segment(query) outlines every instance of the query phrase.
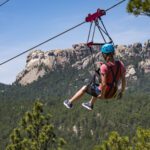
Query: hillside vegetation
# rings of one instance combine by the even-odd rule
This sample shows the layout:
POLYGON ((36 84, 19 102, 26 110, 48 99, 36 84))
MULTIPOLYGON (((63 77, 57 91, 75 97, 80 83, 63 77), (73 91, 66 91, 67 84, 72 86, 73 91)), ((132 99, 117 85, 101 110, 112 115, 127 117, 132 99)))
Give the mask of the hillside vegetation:
MULTIPOLYGON (((76 56, 82 58, 81 61, 72 60, 74 55, 74 49, 71 56, 68 51, 67 53, 61 50, 60 57, 66 61, 66 65, 60 61, 62 65, 56 65, 54 71, 46 71, 46 74, 39 78, 35 81, 22 87, 19 82, 16 82, 11 85, 0 84, 0 149, 4 150, 10 142, 10 136, 14 128, 18 126, 19 122, 26 112, 32 110, 33 105, 36 100, 40 100, 44 105, 44 109, 45 113, 49 113, 52 115, 51 122, 54 126, 56 135, 65 139, 67 143, 64 147, 65 150, 76 150, 77 146, 81 150, 89 150, 93 149, 95 145, 101 145, 108 137, 111 131, 116 131, 119 136, 127 136, 131 139, 139 126, 145 129, 150 129, 150 89, 149 85, 150 81, 149 70, 149 54, 150 43, 146 48, 142 48, 141 44, 137 44, 128 48, 124 46, 120 48, 119 46, 117 51, 122 51, 116 56, 124 62, 127 67, 127 89, 124 96, 121 100, 111 99, 113 100, 98 100, 93 111, 88 111, 81 107, 81 103, 90 99, 90 95, 86 95, 83 99, 74 105, 73 109, 69 110, 64 107, 63 102, 65 99, 71 96, 81 87, 85 84, 88 84, 91 78, 91 72, 94 68, 88 58, 85 47, 78 48, 76 56), (69 55, 72 61, 68 64, 68 59, 67 55, 69 55), (127 52, 121 49, 123 48, 129 50, 127 52), (81 57, 84 53, 86 59, 81 57), (72 67, 72 63, 77 67, 72 67), (77 53, 81 51, 81 53, 77 53)), ((40 71, 42 66, 46 70, 45 65, 40 65, 39 69, 37 65, 33 66, 33 60, 30 70, 35 69, 40 71)), ((30 74, 29 70, 24 72, 21 75, 19 79, 25 79, 30 74)), ((41 60, 39 57, 34 57, 37 62, 41 60)), ((94 55, 97 61, 98 60, 96 52, 94 55)), ((34 59, 30 57, 30 61, 34 59)), ((43 58, 43 62, 45 62, 45 58, 43 58)), ((58 59, 58 55, 56 55, 57 60, 58 59)), ((30 69, 27 66, 26 69, 30 69)))
MULTIPOLYGON (((22 117, 26 111, 31 110, 33 104, 35 100, 40 99, 45 105, 45 111, 53 115, 52 122, 56 128, 56 132, 59 136, 64 138, 68 143, 65 147, 65 149, 71 150, 76 150, 76 146, 81 147, 79 148, 85 150, 91 149, 97 144, 101 143, 105 139, 106 139, 111 131, 117 131, 120 135, 124 135, 133 136, 136 130, 139 126, 146 129, 150 127, 150 105, 149 101, 150 101, 149 87, 150 79, 149 75, 141 76, 139 80, 133 85, 129 88, 122 100, 111 100, 97 101, 95 106, 94 111, 90 112, 83 109, 80 102, 77 103, 72 110, 67 110, 63 105, 63 100, 72 95, 83 83, 83 76, 77 79, 76 79, 79 73, 77 70, 69 70, 67 68, 65 72, 54 72, 49 75, 47 75, 35 82, 27 86, 23 87, 19 85, 7 86, 1 87, 0 102, 0 149, 4 149, 8 142, 9 136, 13 129, 17 126, 18 122, 22 117)), ((87 94, 82 101, 86 101, 90 98, 87 94)), ((84 72, 86 76, 91 76, 84 72)))

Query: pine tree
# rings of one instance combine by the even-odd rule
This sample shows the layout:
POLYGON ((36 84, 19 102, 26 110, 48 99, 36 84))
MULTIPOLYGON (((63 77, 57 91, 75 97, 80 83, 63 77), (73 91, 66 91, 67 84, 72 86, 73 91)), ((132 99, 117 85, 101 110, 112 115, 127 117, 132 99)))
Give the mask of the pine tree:
POLYGON ((43 109, 43 105, 40 101, 35 102, 35 103, 31 112, 26 112, 23 118, 22 118, 18 128, 15 128, 10 136, 10 143, 7 147, 6 150, 45 150, 56 149, 60 150, 62 146, 63 144, 64 146, 65 142, 63 138, 58 138, 54 132, 54 126, 50 123, 51 115, 49 114, 44 114, 43 109))
POLYGON ((132 142, 135 148, 135 150, 150 150, 150 129, 146 129, 138 128, 136 132, 136 134, 134 138, 133 137, 132 142))
POLYGON ((123 137, 122 137, 116 132, 114 131, 110 133, 108 140, 103 142, 102 145, 99 145, 95 146, 94 150, 132 150, 131 146, 130 145, 129 138, 127 136, 123 137))
POLYGON ((133 14, 137 16, 139 15, 143 15, 150 16, 150 0, 129 0, 127 7, 127 10, 128 12, 133 14))
POLYGON ((126 136, 122 137, 116 132, 114 132, 114 131, 110 133, 108 140, 105 141, 100 145, 95 146, 94 150, 150 150, 150 129, 146 129, 138 128, 136 132, 136 134, 132 139, 128 139, 130 138, 126 136))

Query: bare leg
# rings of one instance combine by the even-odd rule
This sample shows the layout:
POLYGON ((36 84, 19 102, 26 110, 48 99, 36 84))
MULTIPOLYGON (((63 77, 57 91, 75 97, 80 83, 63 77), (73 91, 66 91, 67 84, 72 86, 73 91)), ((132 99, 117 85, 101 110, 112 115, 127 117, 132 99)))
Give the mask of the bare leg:
POLYGON ((89 102, 83 103, 82 104, 83 107, 89 110, 92 110, 95 102, 96 102, 97 97, 92 96, 91 100, 89 102))
POLYGON ((85 93, 87 88, 87 86, 83 86, 70 100, 69 98, 69 102, 72 103, 75 101, 79 100, 85 93))
POLYGON ((88 102, 92 105, 94 105, 95 101, 96 103, 97 97, 92 96, 91 100, 88 102))

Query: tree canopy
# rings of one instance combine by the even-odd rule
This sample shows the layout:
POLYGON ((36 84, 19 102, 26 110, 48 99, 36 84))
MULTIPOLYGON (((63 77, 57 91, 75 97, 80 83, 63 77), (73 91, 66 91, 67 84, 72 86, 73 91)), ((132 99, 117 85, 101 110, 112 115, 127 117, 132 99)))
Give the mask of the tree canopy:
POLYGON ((115 131, 111 132, 107 141, 105 141, 100 145, 95 146, 94 150, 149 150, 150 148, 150 142, 149 144, 150 138, 150 130, 148 129, 146 129, 138 128, 136 132, 136 134, 132 139, 127 136, 121 136, 116 132, 115 131))
POLYGON ((44 114, 43 111, 43 105, 41 102, 37 101, 34 105, 32 111, 30 112, 26 112, 26 113, 22 119, 19 127, 14 129, 11 135, 10 136, 10 143, 7 147, 6 149, 9 150, 29 150, 27 149, 34 150, 43 150, 56 149, 61 150, 61 146, 65 144, 65 141, 61 138, 57 138, 55 133, 54 132, 54 127, 51 123, 50 121, 51 115, 49 114, 44 114))
POLYGON ((127 7, 127 11, 132 14, 137 15, 135 16, 141 15, 150 16, 150 0, 129 0, 127 7))

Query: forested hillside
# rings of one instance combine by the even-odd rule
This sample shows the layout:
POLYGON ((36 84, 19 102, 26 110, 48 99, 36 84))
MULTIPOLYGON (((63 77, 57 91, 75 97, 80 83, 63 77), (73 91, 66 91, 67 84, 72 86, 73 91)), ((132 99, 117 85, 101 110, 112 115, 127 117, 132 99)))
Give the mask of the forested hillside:
POLYGON ((150 17, 150 0, 121 0, 117 3, 112 5, 113 1, 109 2, 102 2, 87 3, 83 10, 79 8, 83 4, 76 1, 66 3, 53 1, 45 3, 39 2, 35 3, 30 0, 30 4, 20 2, 16 3, 6 3, 10 0, 6 0, 0 3, 1 11, 1 58, 0 66, 4 65, 9 62, 11 66, 2 67, 2 77, 1 82, 11 82, 11 77, 8 81, 8 72, 15 74, 17 70, 23 63, 23 59, 22 55, 27 54, 25 66, 17 73, 15 81, 8 85, 0 83, 0 150, 150 150, 150 40, 148 36, 149 29, 146 17, 150 17), (94 105, 90 103, 92 110, 90 111, 84 108, 82 103, 87 101, 92 97, 86 93, 80 100, 73 104, 68 101, 70 97, 83 86, 90 83, 96 70, 100 69, 103 73, 101 65, 103 65, 104 72, 102 76, 102 80, 97 80, 102 82, 101 98, 108 93, 109 96, 115 87, 118 91, 112 96, 119 94, 121 98, 117 96, 110 99, 98 99, 94 105), (36 48, 42 48, 65 47, 74 41, 76 42, 83 41, 82 36, 87 33, 87 43, 81 43, 73 44, 71 48, 42 50, 36 48), (83 22, 70 28, 66 27, 73 22, 78 22, 81 15, 90 10, 91 14, 87 14, 83 22), (107 30, 101 18, 110 12, 110 19, 106 18, 107 24, 112 28, 107 30), (59 32, 55 35, 42 42, 34 44, 49 34, 55 34, 55 30, 59 32), (127 12, 137 16, 142 16, 138 20, 125 14, 125 5, 127 12), (81 26, 85 23, 90 23, 89 33, 81 26), (51 41, 71 31, 73 33, 72 34, 64 36, 55 42, 51 41), (115 58, 117 66, 110 67, 107 63, 112 62, 115 58), (64 101, 69 103, 72 109, 67 109, 64 105, 64 101), (20 56, 19 65, 11 62, 18 58, 20 56), (122 75, 122 89, 119 81, 115 81, 122 75), (128 45, 114 45, 117 43, 133 43, 128 45), (34 46, 24 51, 22 50, 30 44, 34 46), (99 7, 95 13, 91 11, 95 7, 99 7), (107 85, 112 90, 106 93, 107 85), (76 27, 82 27, 77 31, 73 31, 76 27), (95 43, 96 41, 101 42, 102 39, 105 43, 95 43), (108 80, 108 72, 112 74, 108 80), (121 72, 125 72, 125 80, 121 72), (119 8, 124 1, 126 4, 119 8), (111 45, 103 45, 107 43, 111 43, 111 45), (61 28, 66 31, 60 32, 61 28), (109 30, 113 36, 109 35, 109 30), (96 32, 100 32, 100 37, 96 32), (136 43, 131 42, 140 40, 136 43), (17 47, 20 51, 15 50, 17 47), (112 11, 116 7, 116 11, 112 11), (42 21, 38 20, 42 17, 42 21), (67 21, 71 18, 70 22, 67 21), (103 64, 106 64, 105 68, 103 64))
MULTIPOLYGON (((126 92, 123 99, 119 100, 111 100, 97 101, 94 110, 90 112, 82 108, 81 102, 75 104, 73 110, 67 110, 63 105, 63 100, 70 96, 83 84, 85 84, 85 79, 90 78, 88 70, 79 71, 70 68, 66 68, 65 71, 58 70, 58 71, 48 74, 41 78, 37 81, 27 86, 22 86, 15 84, 11 86, 7 86, 1 85, 0 102, 0 149, 4 149, 8 142, 9 136, 13 129, 17 126, 18 122, 22 117, 26 111, 31 110, 33 104, 35 100, 40 99, 45 105, 45 111, 52 114, 52 122, 56 128, 55 128, 57 135, 64 138, 68 142, 64 149, 72 150, 76 150, 77 145, 81 150, 91 150, 95 145, 100 143, 107 138, 109 133, 112 131, 117 131, 121 135, 127 135, 131 136, 134 134, 137 127, 150 128, 150 102, 150 96, 149 92, 150 90, 149 86, 150 80, 149 74, 144 74, 146 75, 139 74, 139 79, 130 86, 126 92)), ((81 101, 87 101, 90 97, 87 94, 81 101)))
MULTIPOLYGON (((73 50, 61 51, 50 51, 46 54, 41 51, 29 54, 25 71, 22 72, 16 81, 11 85, 0 84, 0 149, 5 149, 9 142, 9 137, 13 129, 17 127, 25 112, 30 111, 34 102, 38 100, 44 103, 46 113, 52 113, 52 124, 54 124, 57 135, 64 138, 67 142, 64 150, 76 150, 77 145, 80 150, 91 150, 95 145, 99 144, 108 137, 109 133, 116 130, 121 136, 126 135, 132 137, 135 133, 137 127, 141 127, 147 130, 150 126, 150 89, 149 85, 150 81, 149 70, 150 45, 148 41, 143 48, 140 42, 131 46, 118 46, 116 52, 117 58, 122 60, 125 64, 126 68, 127 88, 123 99, 119 100, 114 99, 110 100, 98 100, 93 111, 90 112, 82 108, 81 101, 75 104, 73 109, 68 110, 64 107, 63 102, 65 99, 71 96, 82 86, 89 83, 92 77, 92 72, 94 68, 90 54, 85 45, 75 45, 73 50), (34 79, 34 74, 37 70, 39 77, 34 79), (51 65, 46 66, 46 64, 49 59, 51 60, 51 65), (26 82, 31 77, 33 82, 26 82), (41 76, 43 68, 45 73, 41 76), (24 85, 19 83, 27 83, 24 85), (51 66, 51 69, 47 68, 51 66)), ((93 57, 96 63, 101 60, 100 54, 95 51, 93 57)), ((91 97, 87 95, 82 99, 82 102, 87 100, 91 97)))

